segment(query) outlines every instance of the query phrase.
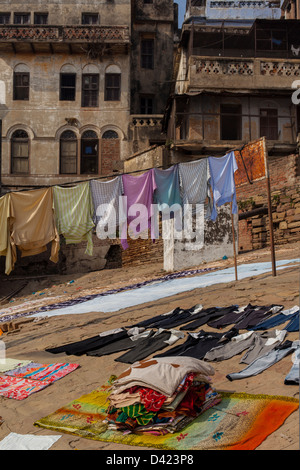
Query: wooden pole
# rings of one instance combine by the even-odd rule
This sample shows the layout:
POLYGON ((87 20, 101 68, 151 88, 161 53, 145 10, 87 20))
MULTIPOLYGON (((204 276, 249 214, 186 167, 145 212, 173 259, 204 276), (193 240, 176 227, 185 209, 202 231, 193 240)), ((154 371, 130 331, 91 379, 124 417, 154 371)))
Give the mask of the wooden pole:
POLYGON ((272 213, 271 190, 270 185, 269 168, 268 164, 266 143, 265 138, 263 143, 264 147, 265 158, 266 174, 267 191, 268 199, 268 207, 269 225, 270 237, 271 255, 272 269, 272 273, 275 278, 276 274, 277 276, 276 271, 275 250, 274 243, 273 220, 272 213))
POLYGON ((235 275, 235 279, 236 281, 238 280, 237 263, 236 243, 235 231, 234 224, 234 218, 232 212, 232 201, 230 204, 231 217, 232 229, 233 242, 234 258, 235 275))

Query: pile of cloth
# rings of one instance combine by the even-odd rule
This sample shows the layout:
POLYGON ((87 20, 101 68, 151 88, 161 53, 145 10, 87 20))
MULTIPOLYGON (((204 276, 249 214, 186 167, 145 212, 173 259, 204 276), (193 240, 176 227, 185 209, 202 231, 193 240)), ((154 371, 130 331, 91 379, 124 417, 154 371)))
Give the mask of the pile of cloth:
POLYGON ((221 401, 221 396, 213 389, 211 377, 214 373, 214 369, 208 364, 198 359, 187 357, 166 357, 135 362, 131 367, 127 369, 118 377, 113 379, 108 398, 109 403, 106 420, 109 429, 125 433, 163 435, 181 431, 198 416, 221 401))

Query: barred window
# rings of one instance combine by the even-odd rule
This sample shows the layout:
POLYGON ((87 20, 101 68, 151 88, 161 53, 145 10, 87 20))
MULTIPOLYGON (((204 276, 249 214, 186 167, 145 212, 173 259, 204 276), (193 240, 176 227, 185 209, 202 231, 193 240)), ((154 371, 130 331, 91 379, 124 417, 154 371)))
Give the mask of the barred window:
POLYGON ((16 130, 13 134, 11 140, 11 174, 29 174, 29 138, 27 133, 23 130, 16 130))
POLYGON ((82 106, 85 107, 96 107, 98 106, 99 98, 99 74, 83 74, 82 79, 82 106))

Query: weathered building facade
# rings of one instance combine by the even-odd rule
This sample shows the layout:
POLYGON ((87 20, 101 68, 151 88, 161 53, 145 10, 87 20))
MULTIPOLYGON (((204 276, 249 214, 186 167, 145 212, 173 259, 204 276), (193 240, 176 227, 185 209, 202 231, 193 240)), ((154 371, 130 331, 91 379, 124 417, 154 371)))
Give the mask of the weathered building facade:
POLYGON ((174 34, 176 27, 176 10, 172 0, 166 0, 162 11, 159 1, 123 0, 118 1, 92 0, 78 4, 75 0, 53 1, 28 1, 25 6, 19 2, 8 2, 0 0, 0 118, 2 122, 2 149, 1 182, 2 188, 31 187, 78 181, 92 177, 117 174, 123 170, 124 160, 133 153, 157 141, 164 142, 160 123, 168 94, 172 69, 174 34))
MULTIPOLYGON (((207 4, 201 1, 191 0, 187 2, 187 10, 174 70, 175 82, 164 118, 170 147, 169 164, 211 156, 221 156, 233 149, 241 148, 246 143, 262 137, 266 138, 271 183, 275 240, 279 244, 300 239, 299 194, 299 154, 300 110, 298 96, 300 69, 300 57, 298 53, 300 21, 296 20, 286 20, 276 14, 273 20, 273 6, 270 2, 271 11, 264 18, 252 20, 243 9, 235 20, 232 15, 230 2, 218 2, 218 7, 223 9, 223 19, 207 17, 207 4)), ((239 224, 239 251, 263 247, 270 243, 269 224, 267 210, 267 188, 265 182, 239 187, 237 193, 241 211, 262 210, 261 214, 254 217, 243 217, 239 224)))

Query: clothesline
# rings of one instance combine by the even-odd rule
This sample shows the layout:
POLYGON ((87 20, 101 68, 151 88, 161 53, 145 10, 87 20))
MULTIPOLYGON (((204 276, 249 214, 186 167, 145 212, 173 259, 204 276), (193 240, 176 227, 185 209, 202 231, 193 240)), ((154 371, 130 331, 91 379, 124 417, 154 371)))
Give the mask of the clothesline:
MULTIPOLYGON (((62 187, 66 185, 75 185, 95 180, 100 180, 105 179, 114 178, 118 176, 129 175, 145 172, 149 171, 154 168, 161 169, 165 169, 163 165, 158 166, 145 169, 136 170, 129 172, 117 172, 109 175, 95 176, 90 178, 74 181, 62 183, 58 183, 49 185, 43 185, 35 186, 33 190, 45 188, 50 188, 58 186, 62 187)), ((13 190, 9 190, 5 193, 7 194, 11 192, 17 192, 28 191, 32 187, 31 185, 27 186, 22 185, 23 189, 13 190)), ((241 152, 246 144, 229 150, 223 155, 225 155, 237 151, 241 152)), ((199 155, 196 159, 182 162, 185 163, 192 163, 199 160, 204 159, 209 157, 199 155)), ((144 151, 140 154, 145 153, 149 150, 144 151)), ((18 188, 18 185, 14 186, 18 188)), ((170 166, 177 164, 175 163, 170 166)), ((0 196, 1 198, 1 193, 0 196)))

